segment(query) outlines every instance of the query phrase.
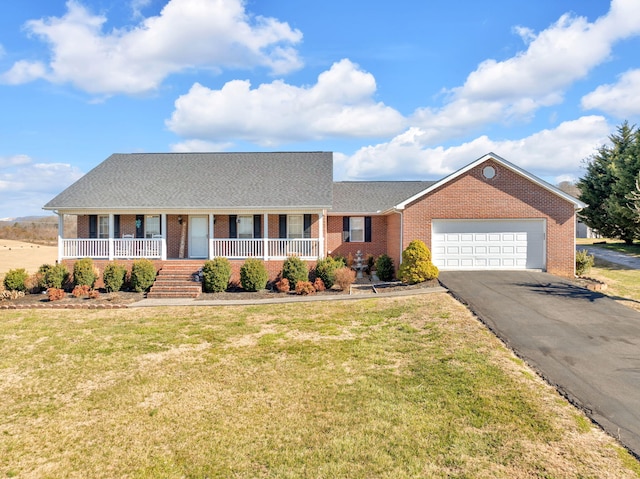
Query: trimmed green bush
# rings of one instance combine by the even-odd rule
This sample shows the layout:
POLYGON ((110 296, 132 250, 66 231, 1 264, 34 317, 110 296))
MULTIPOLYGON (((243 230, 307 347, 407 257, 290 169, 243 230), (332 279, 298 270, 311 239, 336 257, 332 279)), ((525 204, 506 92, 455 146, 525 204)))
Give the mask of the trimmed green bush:
POLYGON ((60 263, 53 266, 49 265, 42 265, 39 271, 43 271, 42 286, 47 289, 52 288, 62 289, 68 281, 70 275, 64 264, 60 263))
POLYGON ((111 262, 105 266, 103 273, 103 280, 105 288, 107 292, 113 292, 121 290, 125 281, 127 271, 126 267, 115 262, 111 262))
POLYGON ((153 284, 155 280, 157 272, 153 262, 147 259, 140 259, 133 262, 131 273, 131 285, 134 290, 138 292, 147 291, 153 284))
POLYGON ((74 283, 77 286, 81 286, 85 285, 93 288, 98 276, 97 275, 94 268, 93 261, 91 258, 82 258, 74 263, 73 273, 74 283))
POLYGON ((386 254, 381 254, 377 259, 375 263, 375 270, 378 277, 381 281, 389 281, 393 280, 395 270, 393 262, 393 259, 386 254))
POLYGON ((334 285, 335 281, 335 272, 336 270, 345 266, 345 264, 341 258, 337 259, 329 256, 325 258, 318 260, 315 268, 315 276, 321 279, 328 290, 334 285))
POLYGON ((431 261, 431 253, 423 241, 417 240, 413 240, 402 253, 402 263, 399 268, 398 275, 399 279, 404 282, 410 284, 418 283, 437 278, 439 273, 438 269, 431 261))
POLYGON ((294 291, 298 282, 303 281, 309 281, 309 270, 308 265, 297 256, 291 256, 286 259, 283 264, 282 277, 288 279, 291 287, 294 291))
POLYGON ((4 278, 4 285, 7 290, 12 291, 18 291, 25 292, 27 288, 26 289, 25 283, 28 277, 27 271, 23 268, 9 270, 6 274, 4 278))
POLYGON ((587 249, 583 249, 576 252, 576 275, 581 276, 589 272, 594 264, 594 255, 589 255, 587 249))
POLYGON ((268 275, 263 261, 253 258, 248 258, 240 269, 240 279, 242 287, 247 291, 257 291, 265 288, 268 280, 268 275))
POLYGON ((227 289, 232 273, 232 269, 230 261, 226 258, 222 257, 218 257, 214 259, 206 261, 203 267, 203 288, 205 292, 222 292, 227 289))

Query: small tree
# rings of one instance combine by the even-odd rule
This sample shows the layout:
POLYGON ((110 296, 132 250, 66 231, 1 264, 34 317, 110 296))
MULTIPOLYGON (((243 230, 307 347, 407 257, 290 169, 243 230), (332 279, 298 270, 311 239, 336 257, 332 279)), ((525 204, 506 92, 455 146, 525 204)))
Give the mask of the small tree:
POLYGON ((73 281, 76 286, 81 286, 85 285, 93 288, 94 284, 97 279, 97 276, 94 267, 92 258, 82 258, 74 263, 73 274, 73 281))
POLYGON ((60 263, 53 266, 47 265, 42 265, 39 270, 44 271, 43 278, 43 285, 46 289, 53 288, 62 289, 67 282, 70 275, 67 269, 64 265, 60 263))
POLYGON ((134 290, 138 292, 147 291, 154 283, 157 273, 154 265, 149 259, 140 259, 133 262, 131 273, 131 285, 134 290))
POLYGON ((263 261, 253 258, 248 258, 240 269, 240 279, 242 287, 247 291, 257 291, 265 288, 268 280, 268 275, 263 261))
POLYGON ((298 281, 308 281, 309 274, 308 265, 297 256, 290 256, 285 260, 283 264, 282 277, 288 279, 291 286, 295 291, 298 281))
POLYGON ((103 281, 107 292, 119 291, 122 287, 124 283, 127 271, 125 267, 115 262, 111 262, 105 266, 103 273, 103 281))
POLYGON ((321 279, 328 290, 335 284, 335 272, 336 270, 345 266, 345 264, 342 258, 337 259, 329 256, 318 260, 315 269, 315 276, 321 279))
POLYGON ((205 292, 222 292, 227 289, 232 273, 232 269, 230 261, 226 258, 222 257, 218 257, 212 260, 206 261, 203 267, 203 288, 205 292))
POLYGON ((576 275, 581 276, 589 272, 594 264, 594 255, 589 255, 587 250, 583 249, 576 252, 576 275))
POLYGON ((27 288, 26 287, 25 283, 28 277, 27 271, 23 268, 15 269, 9 270, 6 274, 4 278, 4 285, 7 290, 12 291, 18 291, 25 292, 27 288))
POLYGON ((382 281, 392 281, 395 271, 395 270, 392 258, 385 254, 381 254, 377 259, 375 264, 375 268, 378 278, 382 281))
POLYGON ((402 263, 399 268, 398 275, 399 279, 406 283, 413 284, 423 282, 437 277, 439 273, 438 269, 431 261, 431 254, 429 250, 423 242, 419 240, 413 240, 402 253, 402 263))

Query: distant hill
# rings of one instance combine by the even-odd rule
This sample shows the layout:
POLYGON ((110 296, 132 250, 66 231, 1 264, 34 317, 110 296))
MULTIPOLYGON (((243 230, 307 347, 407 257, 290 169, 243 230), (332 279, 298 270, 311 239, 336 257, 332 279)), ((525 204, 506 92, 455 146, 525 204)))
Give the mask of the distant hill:
MULTIPOLYGON (((58 218, 55 214, 45 216, 32 216, 0 219, 0 239, 7 239, 27 242, 45 245, 56 245, 58 233, 58 218)), ((65 237, 70 238, 76 237, 77 231, 77 220, 76 216, 65 216, 65 237)))

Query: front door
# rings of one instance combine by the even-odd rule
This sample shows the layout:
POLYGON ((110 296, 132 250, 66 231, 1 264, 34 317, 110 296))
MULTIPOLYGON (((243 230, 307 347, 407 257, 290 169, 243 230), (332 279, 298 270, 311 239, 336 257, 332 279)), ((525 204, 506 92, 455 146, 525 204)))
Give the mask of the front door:
POLYGON ((208 218, 205 216, 189 216, 189 223, 190 230, 189 237, 189 258, 204 258, 208 257, 208 218))

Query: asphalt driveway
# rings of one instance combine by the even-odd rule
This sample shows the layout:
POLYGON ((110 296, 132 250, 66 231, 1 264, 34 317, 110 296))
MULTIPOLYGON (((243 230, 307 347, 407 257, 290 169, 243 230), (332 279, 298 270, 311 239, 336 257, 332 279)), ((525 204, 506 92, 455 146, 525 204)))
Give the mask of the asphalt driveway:
POLYGON ((449 272, 440 272, 440 281, 455 296, 466 304, 501 339, 571 401, 580 407, 596 422, 640 458, 640 313, 617 303, 603 294, 589 291, 550 274, 526 271, 474 272, 449 272))

